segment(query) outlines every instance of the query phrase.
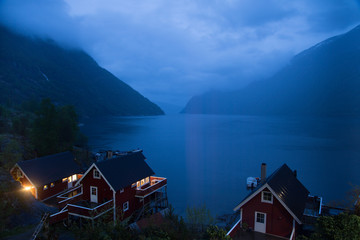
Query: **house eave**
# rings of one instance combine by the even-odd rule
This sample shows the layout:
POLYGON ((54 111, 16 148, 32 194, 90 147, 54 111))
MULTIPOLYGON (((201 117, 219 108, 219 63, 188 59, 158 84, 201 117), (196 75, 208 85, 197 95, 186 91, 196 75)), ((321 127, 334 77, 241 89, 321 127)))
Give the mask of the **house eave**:
POLYGON ((298 224, 302 224, 302 222, 300 220, 287 206, 278 196, 272 188, 266 183, 265 184, 248 197, 245 199, 237 206, 232 210, 237 211, 254 197, 266 188, 268 188, 270 191, 276 198, 281 204, 289 213, 296 221, 298 224))

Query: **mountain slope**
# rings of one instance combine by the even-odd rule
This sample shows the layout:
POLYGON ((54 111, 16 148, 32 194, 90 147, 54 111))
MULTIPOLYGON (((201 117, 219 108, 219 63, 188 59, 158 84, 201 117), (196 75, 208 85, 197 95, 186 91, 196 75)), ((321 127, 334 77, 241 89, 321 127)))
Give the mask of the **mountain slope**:
POLYGON ((107 115, 157 115, 164 113, 158 106, 151 102, 129 86, 101 67, 88 55, 84 51, 64 49, 58 46, 53 42, 27 38, 13 33, 0 25, 0 103, 8 102, 17 104, 30 99, 39 99, 47 97, 51 98, 55 102, 61 104, 70 104, 74 105, 79 113, 84 116, 107 115))
POLYGON ((345 34, 328 39, 301 53, 294 57, 289 64, 272 77, 266 80, 255 82, 240 90, 231 92, 211 92, 198 96, 192 98, 182 112, 189 113, 226 114, 275 115, 316 115, 327 116, 360 115, 360 25, 352 30, 345 34))

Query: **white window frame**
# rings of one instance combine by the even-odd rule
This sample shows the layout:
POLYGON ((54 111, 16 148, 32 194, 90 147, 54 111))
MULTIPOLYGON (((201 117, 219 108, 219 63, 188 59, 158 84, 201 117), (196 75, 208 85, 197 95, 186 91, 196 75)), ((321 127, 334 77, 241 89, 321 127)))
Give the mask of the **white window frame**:
POLYGON ((101 179, 100 172, 95 168, 93 171, 93 178, 96 179, 101 179), (97 177, 95 173, 96 173, 97 171, 98 175, 97 177))
POLYGON ((124 192, 124 188, 122 188, 121 190, 120 188, 120 193, 123 193, 124 192))
POLYGON ((261 194, 261 202, 268 203, 274 204, 273 203, 273 198, 274 198, 272 193, 269 191, 262 191, 261 194), (266 194, 270 194, 271 198, 271 200, 264 199, 265 192, 266 194))
POLYGON ((266 213, 260 212, 255 212, 255 222, 262 223, 262 224, 266 224, 266 213), (263 215, 263 222, 259 222, 257 218, 259 216, 257 215, 261 215, 259 214, 263 215))
POLYGON ((129 201, 127 201, 123 203, 123 210, 124 212, 128 210, 129 208, 129 201))

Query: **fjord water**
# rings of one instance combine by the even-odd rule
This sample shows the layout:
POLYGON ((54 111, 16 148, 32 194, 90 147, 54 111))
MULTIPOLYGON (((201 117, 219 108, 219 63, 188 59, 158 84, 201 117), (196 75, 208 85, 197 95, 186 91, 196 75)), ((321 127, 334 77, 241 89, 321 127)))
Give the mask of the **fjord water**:
POLYGON ((296 169, 298 178, 313 195, 323 196, 326 203, 342 201, 348 197, 347 192, 355 185, 360 185, 360 118, 345 118, 265 117, 242 116, 199 115, 175 115, 148 117, 116 117, 98 118, 85 121, 81 129, 89 137, 89 144, 92 150, 109 149, 120 150, 143 149, 148 162, 157 175, 168 178, 168 195, 170 203, 174 206, 177 212, 184 215, 187 207, 201 206, 204 202, 214 216, 232 212, 233 208, 248 194, 245 184, 247 176, 260 176, 260 166, 262 162, 267 163, 267 172, 268 176, 285 162, 292 170, 296 169))

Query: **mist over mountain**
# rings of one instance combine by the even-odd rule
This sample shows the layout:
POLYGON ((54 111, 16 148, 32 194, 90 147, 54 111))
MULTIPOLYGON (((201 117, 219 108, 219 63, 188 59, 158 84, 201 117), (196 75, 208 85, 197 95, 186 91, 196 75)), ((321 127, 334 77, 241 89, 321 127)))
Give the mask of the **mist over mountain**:
POLYGON ((122 81, 106 70, 102 68, 87 54, 83 50, 65 49, 50 40, 46 41, 39 39, 26 37, 15 34, 0 25, 0 103, 15 104, 19 104, 27 100, 38 100, 44 98, 49 98, 54 102, 60 104, 70 104, 75 106, 80 115, 85 116, 114 115, 157 115, 164 114, 160 108, 122 81))
POLYGON ((360 25, 346 33, 330 38, 302 52, 294 57, 289 64, 270 78, 262 81, 254 82, 242 89, 230 92, 222 92, 212 91, 199 96, 195 96, 190 100, 182 111, 184 113, 225 114, 270 115, 306 115, 329 116, 360 116, 360 25))

